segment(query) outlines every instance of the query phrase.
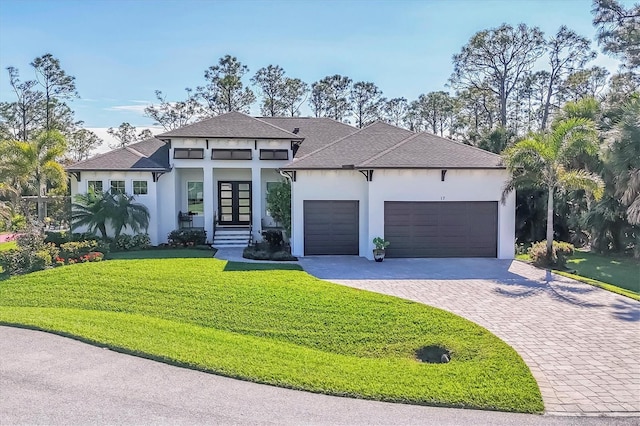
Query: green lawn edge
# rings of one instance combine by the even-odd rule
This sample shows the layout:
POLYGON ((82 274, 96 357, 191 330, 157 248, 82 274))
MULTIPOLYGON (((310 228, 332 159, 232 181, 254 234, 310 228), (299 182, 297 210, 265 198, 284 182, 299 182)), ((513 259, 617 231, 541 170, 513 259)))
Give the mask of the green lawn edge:
POLYGON ((496 404, 494 397, 483 401, 482 389, 470 390, 469 394, 475 394, 476 399, 474 404, 453 396, 460 390, 446 391, 447 383, 429 383, 431 390, 441 386, 443 396, 425 399, 418 395, 406 395, 402 383, 415 380, 406 370, 441 368, 447 368, 447 364, 428 365, 409 360, 367 359, 324 352, 281 342, 269 342, 263 339, 239 335, 177 322, 128 314, 64 309, 34 308, 19 308, 14 310, 15 315, 0 312, 0 325, 44 331, 122 353, 199 371, 252 382, 329 395, 379 401, 443 407, 497 411, 512 411, 535 414, 542 413, 544 408, 537 384, 534 380, 530 390, 532 397, 530 401, 519 400, 520 396, 515 392, 502 395, 501 401, 496 404), (156 330, 163 340, 143 338, 149 330, 156 330), (273 357, 265 358, 262 351, 255 349, 266 343, 273 357), (372 385, 365 391, 356 384, 365 380, 372 385), (243 358, 242 368, 230 360, 243 358), (207 348, 207 356, 194 349, 207 348), (395 375, 385 374, 388 369, 395 370, 395 375), (378 371, 377 376, 371 376, 372 371, 378 371), (305 359, 304 363, 297 363, 298 359, 305 359), (515 403, 520 409, 512 409, 515 403), (121 334, 124 329, 130 333, 121 334))
POLYGON ((588 277, 560 270, 540 267, 532 264, 531 257, 527 254, 517 254, 515 259, 529 264, 540 269, 548 270, 554 273, 586 284, 591 285, 616 294, 633 299, 633 300, 640 301, 640 294, 634 292, 618 286, 588 277))
POLYGON ((552 272, 559 275, 567 277, 586 284, 598 287, 604 290, 612 292, 635 300, 640 302, 640 295, 625 289, 618 287, 614 285, 599 281, 591 278, 585 277, 567 272, 553 269, 552 272))
MULTIPOLYGON (((407 306, 407 315, 414 315, 417 310, 428 309, 438 313, 432 319, 452 318, 453 332, 458 329, 481 337, 483 346, 479 353, 480 358, 437 365, 423 364, 411 359, 394 357, 368 357, 360 355, 347 355, 275 339, 229 331, 178 320, 124 312, 46 307, 51 301, 37 298, 31 300, 44 306, 6 306, 17 303, 11 298, 12 287, 24 287, 22 280, 37 282, 52 295, 67 300, 54 286, 55 280, 66 281, 77 275, 84 279, 88 276, 97 277, 97 271, 111 263, 110 273, 139 268, 128 260, 66 266, 61 268, 12 278, 0 284, 0 306, 0 324, 26 327, 55 333, 114 350, 171 364, 249 381, 326 394, 384 401, 448 407, 540 413, 544 408, 539 388, 528 367, 515 350, 485 329, 451 313, 394 297, 381 295, 318 280, 303 272, 285 270, 249 271, 218 260, 189 259, 195 269, 205 264, 220 267, 227 287, 234 279, 253 280, 266 274, 280 274, 288 280, 304 280, 303 285, 313 287, 312 292, 333 291, 344 297, 353 297, 377 303, 407 306), (231 266, 240 272, 226 272, 226 266, 231 266), (444 374, 427 374, 436 371, 444 374)), ((152 260, 149 268, 153 273, 158 267, 160 260, 152 260)), ((189 295, 191 291, 181 287, 175 290, 189 295)), ((22 290, 27 298, 32 289, 28 286, 22 290)), ((68 285, 65 291, 75 291, 76 286, 68 285)), ((85 290, 93 296, 96 286, 85 290)), ((131 277, 137 289, 141 283, 131 277)))

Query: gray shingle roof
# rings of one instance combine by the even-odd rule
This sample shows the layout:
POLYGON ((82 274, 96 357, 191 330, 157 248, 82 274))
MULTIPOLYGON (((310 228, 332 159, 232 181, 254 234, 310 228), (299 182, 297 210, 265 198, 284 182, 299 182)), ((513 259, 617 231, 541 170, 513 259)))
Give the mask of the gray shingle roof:
POLYGON ((391 148, 357 165, 362 168, 503 168, 502 159, 499 155, 428 133, 419 133, 409 137, 391 148))
POLYGON ((353 165, 356 169, 395 168, 503 168, 502 159, 499 155, 428 133, 415 133, 381 122, 377 122, 353 134, 333 142, 313 152, 293 160, 283 169, 338 169, 353 165))
POLYGON ((295 157, 300 157, 308 154, 338 139, 358 131, 358 129, 347 124, 328 118, 302 117, 257 117, 261 120, 293 133, 294 129, 299 128, 297 135, 304 138, 295 157))
POLYGON ((395 145, 412 134, 413 132, 381 122, 375 122, 367 127, 332 142, 303 156, 297 156, 285 169, 313 169, 317 168, 324 169, 334 169, 352 165, 356 166, 361 163, 395 145))
POLYGON ((267 122, 247 115, 239 112, 231 112, 206 119, 156 136, 162 139, 174 137, 235 138, 262 139, 301 139, 301 137, 267 122))
POLYGON ((76 163, 66 168, 69 171, 109 170, 152 171, 162 171, 169 170, 168 155, 168 148, 167 144, 160 140, 155 138, 151 138, 144 141, 110 151, 76 163))

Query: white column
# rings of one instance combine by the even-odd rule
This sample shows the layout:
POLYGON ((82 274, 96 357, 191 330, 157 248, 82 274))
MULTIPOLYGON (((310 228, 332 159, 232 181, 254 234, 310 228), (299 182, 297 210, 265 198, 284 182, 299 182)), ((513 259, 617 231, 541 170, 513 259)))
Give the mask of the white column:
POLYGON ((206 232, 207 239, 209 242, 213 242, 214 235, 213 234, 214 206, 213 169, 208 167, 203 167, 203 184, 204 224, 204 228, 206 232))
POLYGON ((252 197, 252 223, 253 237, 254 241, 261 240, 262 222, 262 199, 261 168, 253 164, 252 169, 252 185, 251 189, 252 197))

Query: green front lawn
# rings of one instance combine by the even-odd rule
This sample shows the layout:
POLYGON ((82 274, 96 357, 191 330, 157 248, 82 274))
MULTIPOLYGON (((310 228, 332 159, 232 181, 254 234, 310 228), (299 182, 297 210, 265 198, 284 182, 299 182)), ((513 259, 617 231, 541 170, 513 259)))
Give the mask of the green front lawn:
POLYGON ((6 251, 17 248, 17 244, 16 241, 10 241, 6 242, 0 243, 0 252, 5 251, 6 251))
POLYGON ((163 259, 175 258, 212 258, 215 253, 213 250, 187 249, 188 248, 178 248, 176 249, 158 249, 136 250, 130 251, 112 252, 106 255, 106 259, 117 260, 163 259))
POLYGON ((320 281, 298 269, 297 265, 273 265, 233 263, 210 258, 114 260, 66 266, 0 281, 0 323, 21 325, 51 331, 138 355, 214 373, 273 385, 343 396, 421 404, 539 413, 543 408, 540 392, 528 368, 514 350, 485 329, 453 314, 409 301, 320 281), (446 364, 426 364, 415 359, 416 350, 427 345, 442 345, 452 353, 452 361, 446 364))
MULTIPOLYGON (((615 292, 635 299, 640 301, 640 261, 629 257, 622 257, 608 256, 576 250, 573 256, 570 257, 567 263, 567 269, 575 271, 575 274, 562 271, 555 271, 562 275, 615 292)), ((527 254, 516 255, 516 259, 521 261, 530 262, 532 258, 527 254)))
POLYGON ((640 261, 634 259, 630 257, 615 257, 605 256, 593 253, 580 251, 575 251, 574 255, 567 261, 567 267, 576 271, 576 274, 585 277, 600 281, 617 286, 635 293, 640 294, 640 261))

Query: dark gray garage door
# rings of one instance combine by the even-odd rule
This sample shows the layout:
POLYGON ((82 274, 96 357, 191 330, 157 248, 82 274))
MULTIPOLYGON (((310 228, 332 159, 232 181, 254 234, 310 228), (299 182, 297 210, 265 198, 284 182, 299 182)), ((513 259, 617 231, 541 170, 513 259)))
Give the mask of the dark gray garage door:
POLYGON ((359 255, 359 201, 310 201, 306 200, 304 204, 304 249, 305 255, 359 255))
POLYGON ((385 202, 385 239, 390 242, 387 252, 387 257, 497 257, 497 202, 385 202))

